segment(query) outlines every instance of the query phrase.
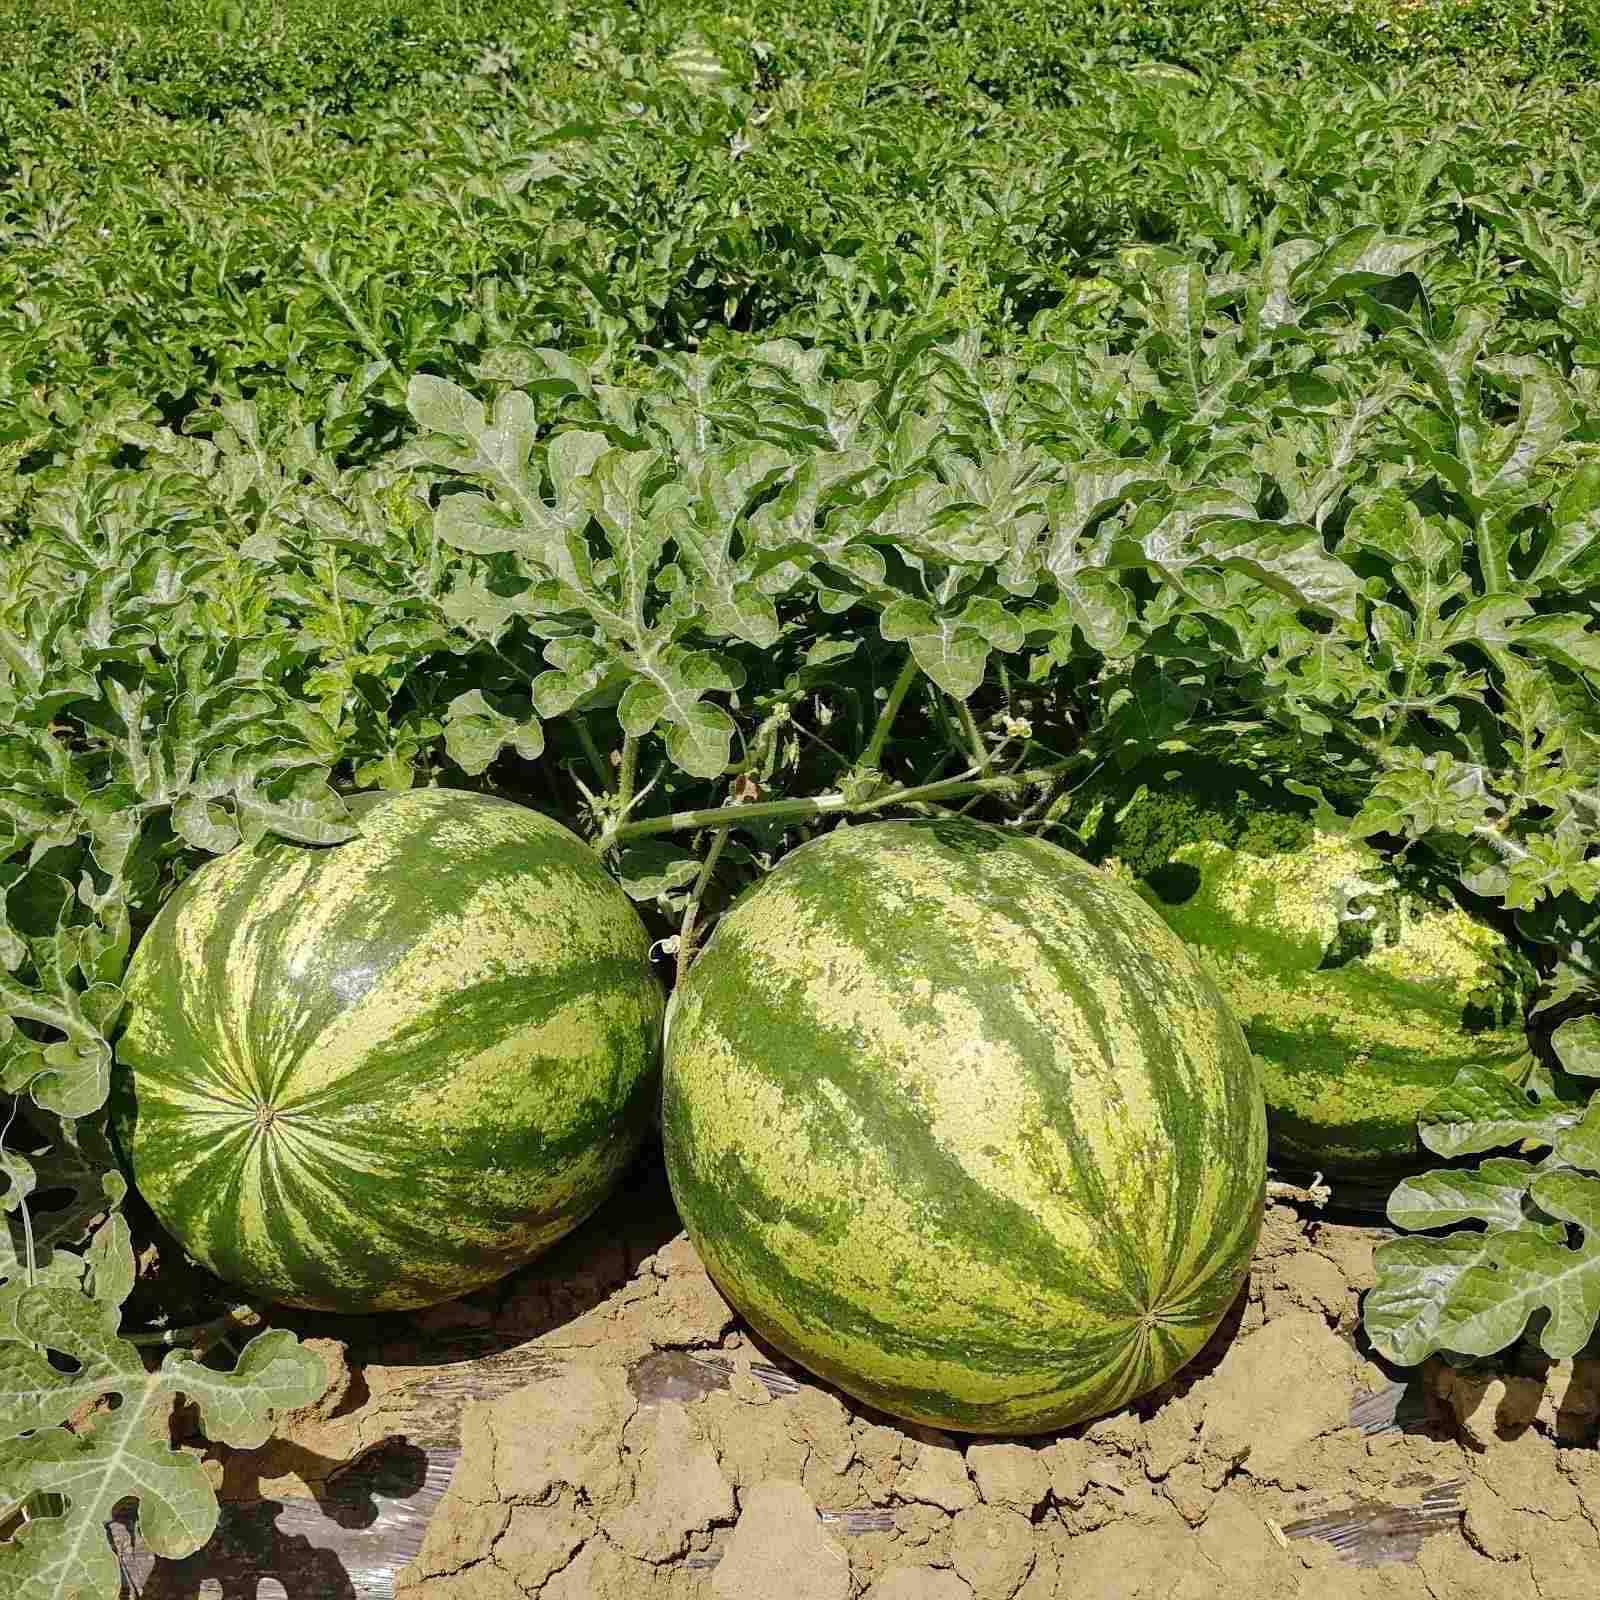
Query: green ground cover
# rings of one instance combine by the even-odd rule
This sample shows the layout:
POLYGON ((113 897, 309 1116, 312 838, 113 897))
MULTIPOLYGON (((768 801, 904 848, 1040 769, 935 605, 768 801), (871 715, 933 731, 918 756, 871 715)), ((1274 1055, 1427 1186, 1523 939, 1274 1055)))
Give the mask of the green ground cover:
MULTIPOLYGON (((145 1394, 143 1368, 101 1340, 133 1278, 102 1119, 128 948, 177 882, 213 853, 267 832, 329 845, 348 835, 342 794, 426 782, 493 787, 560 814, 594 840, 681 961, 725 898, 828 817, 895 807, 898 791, 1074 842, 1073 786, 1168 753, 1227 749, 1390 852, 1427 860, 1528 947, 1550 1020, 1593 1004, 1589 943, 1600 810, 1600 293, 1594 9, 1540 4, 1294 6, 762 3, 734 18, 692 6, 426 4, 84 6, 0 0, 0 962, 0 1088, 17 1113, 3 1150, 14 1239, 0 1263, 0 1353, 45 1399, 0 1417, 0 1500, 17 1505, 62 1483, 59 1425, 90 1390, 145 1394), (86 1364, 70 1383, 39 1354, 48 1345, 86 1364)), ((133 1481, 108 1447, 93 1490, 0 1548, 0 1577, 32 1600, 45 1569, 109 1591, 78 1533, 133 1481)), ((156 1451, 142 1469, 197 1527, 196 1489, 156 1451)), ((260 1403, 272 1348, 232 1382, 260 1403)), ((1554 1134, 1525 1103, 1495 1125, 1554 1134)))

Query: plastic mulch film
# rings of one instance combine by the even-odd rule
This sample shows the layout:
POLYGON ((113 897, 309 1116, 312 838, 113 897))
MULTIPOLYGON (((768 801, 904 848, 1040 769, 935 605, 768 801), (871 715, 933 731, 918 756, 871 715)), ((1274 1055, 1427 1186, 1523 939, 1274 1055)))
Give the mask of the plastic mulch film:
MULTIPOLYGON (((130 1519, 112 1522, 108 1531, 123 1567, 125 1600, 393 1600, 396 1576, 415 1557, 459 1459, 459 1450, 394 1441, 378 1446, 331 1481, 319 1498, 225 1502, 216 1534, 203 1550, 182 1561, 158 1561, 144 1548, 130 1519)), ((1424 1491, 1416 1504, 1398 1506, 1372 1500, 1325 1511, 1274 1530, 1281 1539, 1316 1538, 1334 1546, 1343 1562, 1364 1566, 1415 1559, 1423 1539, 1460 1519, 1457 1482, 1395 1485, 1424 1491)), ((690 1403, 730 1383, 729 1363, 676 1351, 657 1351, 631 1367, 628 1382, 642 1404, 690 1403)), ((1407 1425, 1413 1407, 1407 1386, 1398 1384, 1357 1400, 1349 1424, 1369 1434, 1407 1425)), ((835 1534, 853 1536, 892 1528, 893 1512, 880 1509, 839 1511, 822 1508, 819 1515, 835 1534)), ((776 1397, 794 1393, 800 1386, 792 1374, 757 1363, 750 1370, 776 1397)))

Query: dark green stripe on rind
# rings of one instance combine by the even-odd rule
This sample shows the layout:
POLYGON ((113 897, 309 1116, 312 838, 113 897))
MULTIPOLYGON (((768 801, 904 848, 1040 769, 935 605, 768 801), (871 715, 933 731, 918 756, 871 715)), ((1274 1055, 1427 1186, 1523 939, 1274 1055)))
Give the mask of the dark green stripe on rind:
POLYGON ((326 851, 281 844, 216 860, 182 887, 153 924, 131 962, 114 1106, 119 1141, 138 1187, 167 1227, 220 1276, 287 1303, 344 1311, 425 1305, 497 1279, 571 1230, 598 1205, 633 1155, 648 1125, 663 997, 649 969, 648 938, 633 908, 582 841, 552 821, 511 803, 443 790, 381 798, 360 810, 361 839, 326 851))
POLYGON ((798 850, 724 919, 679 993, 668 1050, 663 1127, 675 1197, 709 1269, 760 1333, 846 1390, 901 1417, 984 1432, 1034 1431, 1105 1411, 1161 1381, 1201 1345, 1237 1293, 1259 1226, 1265 1138, 1259 1082, 1239 1030, 1196 961, 1132 892, 1052 846, 977 825, 919 821, 841 830, 798 850))

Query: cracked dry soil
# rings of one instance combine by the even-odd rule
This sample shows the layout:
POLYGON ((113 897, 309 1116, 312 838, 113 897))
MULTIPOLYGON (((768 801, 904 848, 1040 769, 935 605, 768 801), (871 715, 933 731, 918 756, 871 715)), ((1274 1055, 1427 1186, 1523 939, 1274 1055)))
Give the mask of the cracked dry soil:
POLYGON ((315 1495, 384 1438, 461 1451, 414 1559, 393 1577, 398 1600, 1115 1600, 1367 1600, 1590 1600, 1600 1588, 1600 1362, 1563 1363, 1533 1375, 1470 1379, 1435 1362, 1413 1374, 1388 1374, 1357 1351, 1358 1290, 1370 1283, 1375 1232, 1272 1206, 1248 1288, 1203 1355, 1163 1389, 1115 1415, 1059 1434, 1017 1441, 969 1440, 899 1423, 845 1400, 749 1339, 667 1212, 647 1235, 593 1224, 556 1258, 468 1300, 411 1318, 386 1360, 365 1359, 349 1338, 321 1342, 335 1380, 323 1403, 288 1421, 283 1438, 222 1460, 222 1497, 315 1495), (495 1354, 465 1363, 473 1339, 492 1341, 495 1354), (1412 1378, 1396 1417, 1397 1375, 1412 1378), (427 1353, 442 1337, 452 1357, 427 1353))
POLYGON ((681 1235, 651 1255, 615 1293, 538 1341, 561 1365, 548 1376, 466 1410, 460 1462, 417 1557, 396 1581, 402 1600, 1063 1600, 1424 1596, 1439 1600, 1589 1600, 1600 1586, 1600 1372, 1592 1361, 1525 1378, 1467 1380, 1438 1365, 1421 1374, 1422 1414, 1397 1427, 1352 1427, 1352 1403, 1393 1388, 1387 1375, 1356 1351, 1357 1290, 1370 1281, 1374 1232, 1322 1223, 1273 1206, 1248 1292, 1201 1360, 1157 1394, 1114 1416, 1043 1439, 970 1442, 875 1415, 804 1378, 790 1394, 736 1322, 681 1235), (685 1375, 704 1362, 639 1361, 662 1349, 715 1354, 722 1374, 698 1385, 685 1375))

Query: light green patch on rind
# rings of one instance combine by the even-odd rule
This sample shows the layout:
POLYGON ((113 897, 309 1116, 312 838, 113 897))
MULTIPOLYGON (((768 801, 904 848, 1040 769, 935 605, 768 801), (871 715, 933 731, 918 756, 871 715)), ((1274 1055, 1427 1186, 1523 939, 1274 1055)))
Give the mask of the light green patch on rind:
POLYGON ((1234 1298, 1258 1230, 1265 1136, 1259 1081, 1239 1031, 1199 964, 1133 894, 1054 846, 967 823, 892 823, 840 830, 797 851, 725 917, 679 992, 667 1060, 664 1130, 674 1195, 709 1270, 758 1331, 845 1390, 904 1418, 980 1432, 1034 1432, 1108 1410, 1161 1381, 1198 1349, 1234 1298))
POLYGON ((1415 1167, 1429 1160, 1415 1133, 1421 1107, 1470 1063, 1515 1073, 1529 1061, 1525 1032, 1503 1020, 1515 1001, 1518 981, 1514 954, 1502 933, 1459 907, 1399 889, 1377 853, 1359 841, 1315 831, 1301 847, 1281 854, 1257 854, 1202 841, 1184 845, 1171 858, 1189 874, 1170 873, 1139 883, 1139 891, 1175 931, 1203 956, 1262 1064, 1272 1157, 1276 1163, 1348 1177, 1415 1167))
POLYGON ((361 808, 361 838, 328 851, 282 844, 213 861, 170 899, 131 961, 114 1105, 116 1130, 133 1179, 165 1226, 218 1275, 284 1303, 341 1311, 407 1308, 451 1297, 503 1276, 571 1230, 598 1205, 634 1154, 647 1127, 663 1000, 636 912, 581 840, 537 812, 481 796, 423 789, 361 808))

